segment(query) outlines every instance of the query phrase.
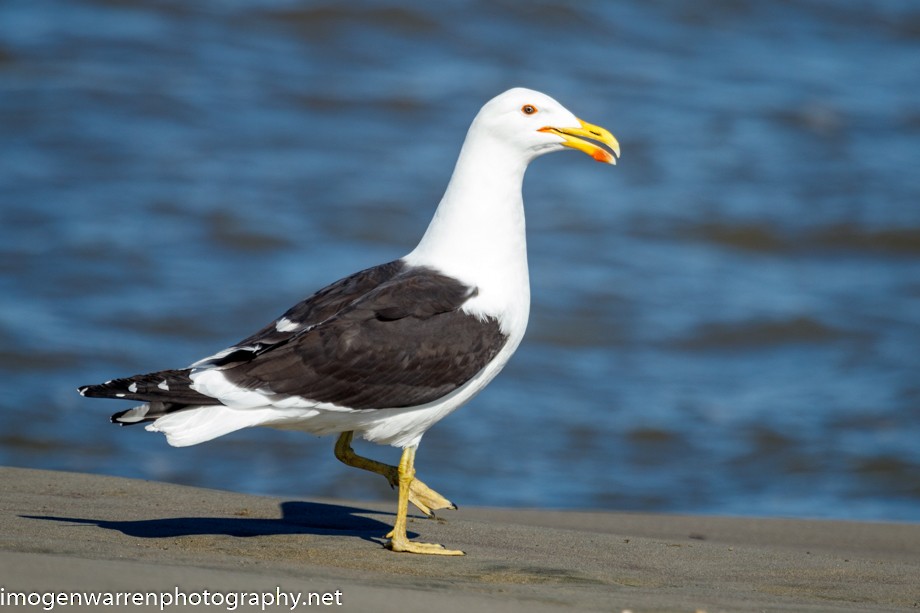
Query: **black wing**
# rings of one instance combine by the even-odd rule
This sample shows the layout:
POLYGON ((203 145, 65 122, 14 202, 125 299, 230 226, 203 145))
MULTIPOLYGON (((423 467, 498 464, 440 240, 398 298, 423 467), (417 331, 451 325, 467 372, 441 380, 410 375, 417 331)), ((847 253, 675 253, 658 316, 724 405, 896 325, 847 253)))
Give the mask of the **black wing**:
POLYGON ((281 396, 295 396, 357 409, 416 406, 438 399, 466 383, 498 354, 507 339, 494 318, 483 320, 462 311, 461 306, 477 292, 456 280, 422 267, 404 267, 400 272, 332 315, 270 347, 252 354, 251 360, 222 368, 228 380, 239 387, 266 391, 281 396))
MULTIPOLYGON (((463 312, 461 306, 476 294, 476 289, 425 268, 407 266, 399 260, 356 273, 328 286, 290 309, 279 319, 230 348, 193 365, 194 369, 220 368, 231 383, 247 389, 265 390, 279 396, 297 396, 358 409, 416 406, 435 400, 465 384, 497 355, 507 340, 495 318, 481 319, 463 312)), ((165 404, 163 409, 147 415, 145 420, 192 405, 221 404, 219 400, 191 390, 190 368, 139 375, 79 389, 82 395, 100 397, 114 397, 165 404)))

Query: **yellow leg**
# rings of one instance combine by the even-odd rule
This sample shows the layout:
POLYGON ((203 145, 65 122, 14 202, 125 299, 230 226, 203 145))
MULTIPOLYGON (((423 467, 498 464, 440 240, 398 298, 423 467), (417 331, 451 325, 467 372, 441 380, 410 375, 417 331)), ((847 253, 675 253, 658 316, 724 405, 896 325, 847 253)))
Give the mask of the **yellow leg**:
MULTIPOLYGON (((353 431, 342 432, 335 445, 335 457, 345 464, 351 466, 379 474, 385 477, 393 488, 399 487, 399 476, 397 467, 386 464, 357 455, 352 449, 353 431)), ((433 490, 420 480, 413 479, 409 492, 409 501, 428 517, 434 517, 433 510, 446 509, 457 509, 454 504, 437 492, 433 490)))
POLYGON ((398 468, 398 483, 399 493, 396 520, 393 529, 389 534, 390 540, 387 544, 388 548, 396 552, 406 552, 422 554, 445 555, 464 555, 463 551, 446 549, 439 544, 414 542, 408 539, 406 527, 410 490, 414 477, 414 460, 416 447, 408 447, 403 451, 398 468))

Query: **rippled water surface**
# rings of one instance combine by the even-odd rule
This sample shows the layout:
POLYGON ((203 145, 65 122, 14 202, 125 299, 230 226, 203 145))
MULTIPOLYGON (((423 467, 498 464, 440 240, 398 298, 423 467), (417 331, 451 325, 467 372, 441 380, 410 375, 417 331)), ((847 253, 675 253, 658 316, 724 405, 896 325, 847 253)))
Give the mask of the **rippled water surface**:
MULTIPOLYGON (((853 518, 920 521, 920 104, 920 5, 910 2, 712 0, 701 2, 500 2, 390 3, 89 1, 7 0, 0 13, 0 464, 124 475, 284 496, 393 497, 383 480, 340 465, 331 455, 332 440, 268 430, 245 431, 194 448, 172 449, 158 436, 106 423, 119 403, 79 398, 74 386, 137 372, 184 365, 242 338, 308 293, 348 273, 405 254, 423 232, 449 176, 467 125, 483 102, 510 86, 525 85, 551 93, 583 119, 608 127, 622 142, 623 161, 613 169, 571 152, 537 160, 525 179, 533 301, 529 334, 505 372, 480 397, 426 434, 417 461, 426 481, 462 504, 853 518)), ((363 444, 358 451, 395 461, 396 450, 363 444)))

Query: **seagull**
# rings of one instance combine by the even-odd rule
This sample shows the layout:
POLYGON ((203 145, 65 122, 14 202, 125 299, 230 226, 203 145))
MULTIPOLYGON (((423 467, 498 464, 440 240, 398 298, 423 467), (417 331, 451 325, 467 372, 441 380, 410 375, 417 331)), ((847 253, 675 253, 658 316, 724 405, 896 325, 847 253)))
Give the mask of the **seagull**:
POLYGON ((544 154, 569 148, 586 153, 601 163, 616 164, 620 145, 608 130, 582 121, 550 96, 530 89, 513 88, 488 101, 476 115, 468 131, 446 191, 418 245, 404 257, 350 275, 319 290, 258 331, 230 347, 183 368, 143 374, 77 388, 82 396, 141 401, 139 406, 113 414, 111 421, 122 425, 147 423, 146 430, 164 433, 170 446, 195 445, 243 428, 259 426, 298 430, 319 435, 338 434, 334 455, 345 464, 382 475, 398 492, 396 519, 385 546, 392 551, 442 555, 464 555, 462 551, 408 539, 406 527, 409 501, 430 518, 438 509, 456 509, 455 505, 415 476, 415 455, 422 436, 431 426, 473 398, 500 372, 521 342, 528 321, 530 298, 522 182, 529 162, 544 154), (369 441, 403 449, 397 467, 357 455, 351 445, 355 434, 369 441))

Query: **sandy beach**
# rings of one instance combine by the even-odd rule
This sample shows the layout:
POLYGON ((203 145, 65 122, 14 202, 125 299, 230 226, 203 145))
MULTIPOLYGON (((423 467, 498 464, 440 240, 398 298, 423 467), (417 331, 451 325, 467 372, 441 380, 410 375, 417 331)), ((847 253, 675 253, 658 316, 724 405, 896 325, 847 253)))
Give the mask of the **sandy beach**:
MULTIPOLYGON (((409 534, 466 550, 465 558, 440 558, 391 553, 380 546, 392 520, 393 505, 331 500, 289 500, 94 475, 0 467, 3 495, 0 499, 0 609, 12 592, 153 592, 193 594, 241 592, 267 594, 265 610, 291 610, 279 592, 299 593, 303 600, 296 608, 332 608, 349 611, 462 611, 535 612, 565 610, 598 611, 891 611, 920 609, 920 525, 471 508, 443 513, 445 522, 414 517, 409 534)), ((229 610, 228 600, 203 610, 229 610)), ((260 610, 259 606, 237 606, 236 610, 260 610)), ((166 610, 203 609, 189 605, 166 610)))

